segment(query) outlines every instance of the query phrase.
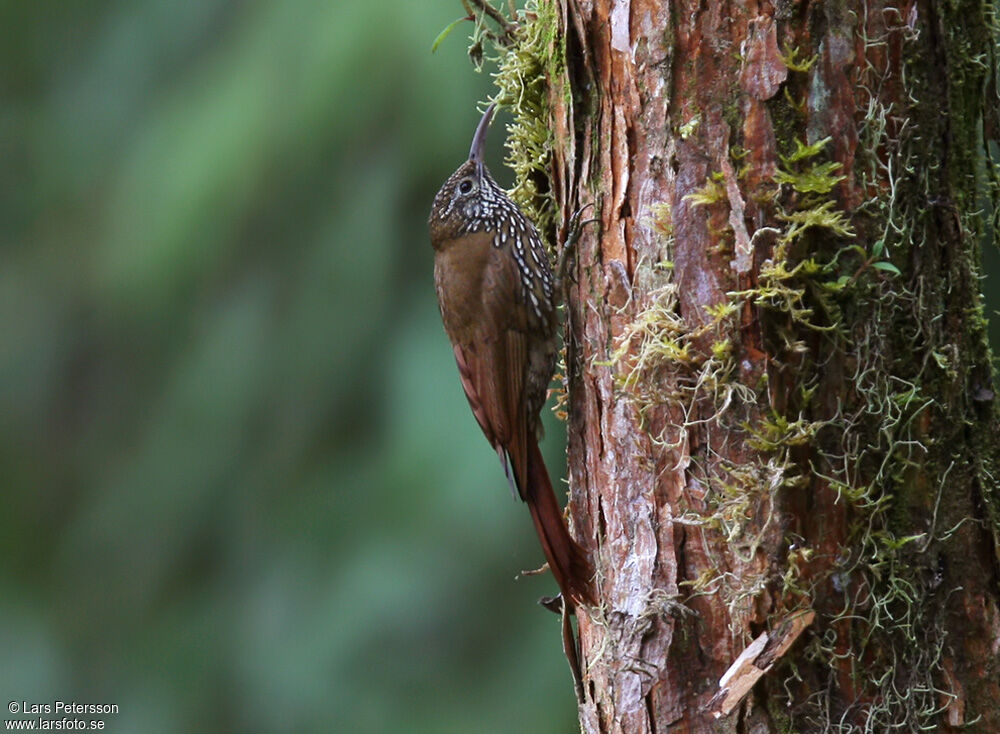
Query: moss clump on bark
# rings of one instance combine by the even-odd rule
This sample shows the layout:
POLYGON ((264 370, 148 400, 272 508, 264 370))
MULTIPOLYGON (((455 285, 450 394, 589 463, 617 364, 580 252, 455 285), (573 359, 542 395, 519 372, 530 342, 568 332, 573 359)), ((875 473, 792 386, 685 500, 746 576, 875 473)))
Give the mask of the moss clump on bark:
POLYGON ((565 52, 562 38, 559 32, 555 5, 547 0, 536 2, 530 0, 519 14, 519 28, 514 45, 501 57, 495 79, 499 92, 497 100, 501 105, 510 106, 515 121, 508 127, 506 164, 515 172, 515 184, 510 193, 512 198, 535 223, 539 230, 547 236, 554 232, 556 220, 555 203, 549 185, 552 139, 549 109, 549 80, 565 74, 565 52))
MULTIPOLYGON (((545 240, 550 240, 556 224, 556 205, 549 186, 552 138, 549 107, 550 80, 565 76, 565 42, 559 31, 557 8, 553 0, 529 0, 510 22, 511 33, 505 37, 507 42, 494 44, 496 71, 493 75, 498 91, 494 100, 501 106, 509 108, 514 120, 507 127, 505 162, 515 175, 514 185, 508 193, 534 223, 545 240)), ((482 38, 473 37, 473 48, 482 43, 482 38)))

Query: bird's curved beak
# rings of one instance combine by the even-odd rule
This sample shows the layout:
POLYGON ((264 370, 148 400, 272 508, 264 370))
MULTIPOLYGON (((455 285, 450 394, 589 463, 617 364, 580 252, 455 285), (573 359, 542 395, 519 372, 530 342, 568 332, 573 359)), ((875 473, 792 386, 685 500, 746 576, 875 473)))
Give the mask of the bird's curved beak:
POLYGON ((470 149, 469 160, 482 164, 484 163, 484 149, 487 132, 497 103, 493 102, 488 107, 484 113, 476 129, 470 149))

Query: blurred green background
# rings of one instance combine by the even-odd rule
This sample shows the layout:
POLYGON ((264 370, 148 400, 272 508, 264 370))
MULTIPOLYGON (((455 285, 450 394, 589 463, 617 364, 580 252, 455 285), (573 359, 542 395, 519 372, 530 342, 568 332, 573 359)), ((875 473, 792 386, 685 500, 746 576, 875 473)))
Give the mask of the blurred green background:
MULTIPOLYGON (((468 27, 459 26, 432 56, 431 42, 462 10, 458 0, 331 2, 120 0, 11 0, 0 5, 0 466, 3 506, 0 516, 0 694, 4 701, 107 703, 121 707, 106 723, 112 732, 551 732, 576 730, 572 681, 561 651, 558 618, 536 606, 537 597, 557 590, 550 576, 514 580, 517 572, 543 563, 526 508, 511 499, 501 468, 468 411, 436 309, 426 219, 437 186, 463 161, 490 79, 466 60, 468 27)), ((552 425, 547 448, 555 474, 561 471, 562 430, 552 425)), ((491 140, 493 167, 505 185, 512 177, 500 166, 503 116, 491 140)))
MULTIPOLYGON (((462 25, 431 55, 431 41, 461 10, 458 0, 331 2, 227 0, 9 0, 0 4, 0 465, 3 503, 0 520, 0 691, 3 701, 117 703, 121 713, 106 720, 111 732, 575 732, 573 685, 561 654, 558 619, 534 603, 555 590, 551 577, 514 579, 543 561, 525 508, 512 500, 498 463, 471 418, 437 314, 425 220, 436 188, 463 159, 490 80, 467 63, 462 25)), ((549 465, 561 473, 562 430, 550 424, 549 465)), ((494 169, 503 184, 511 181, 500 165, 500 125, 491 140, 494 169)))

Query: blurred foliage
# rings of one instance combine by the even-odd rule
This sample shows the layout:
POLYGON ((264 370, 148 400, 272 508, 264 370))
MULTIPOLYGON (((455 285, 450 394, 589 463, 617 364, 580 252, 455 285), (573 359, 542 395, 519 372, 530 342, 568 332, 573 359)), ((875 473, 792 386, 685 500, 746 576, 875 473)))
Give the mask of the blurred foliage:
MULTIPOLYGON (((543 562, 526 509, 511 500, 500 468, 467 409, 435 306, 426 218, 435 189, 463 159, 490 79, 474 73, 466 58, 461 25, 431 56, 431 41, 461 11, 459 2, 287 2, 252 0, 11 0, 0 5, 0 444, 4 510, 0 515, 0 693, 8 700, 118 704, 108 731, 554 732, 576 729, 571 677, 561 654, 558 619, 533 603, 556 588, 550 576, 514 581, 517 571, 543 562)), ((555 426, 548 449, 556 473, 563 439, 555 426)), ((502 135, 494 134, 492 157, 499 162, 502 135)))

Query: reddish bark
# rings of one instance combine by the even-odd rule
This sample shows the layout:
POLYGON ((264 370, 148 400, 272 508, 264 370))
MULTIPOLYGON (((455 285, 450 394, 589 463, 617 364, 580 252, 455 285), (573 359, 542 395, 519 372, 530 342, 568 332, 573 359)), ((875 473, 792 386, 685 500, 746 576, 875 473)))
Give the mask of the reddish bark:
MULTIPOLYGON (((918 103, 902 72, 961 62, 944 36, 935 4, 767 2, 668 3, 663 0, 559 0, 575 102, 567 105, 561 80, 551 80, 556 148, 552 187, 564 212, 596 198, 601 226, 580 241, 578 278, 568 312, 569 452, 575 534, 596 551, 602 609, 578 613, 584 682, 580 722, 585 732, 779 731, 786 715, 807 731, 810 715, 796 711, 822 686, 846 731, 872 723, 879 703, 864 679, 866 655, 887 655, 884 649, 862 653, 856 623, 840 616, 846 594, 863 597, 865 581, 834 572, 850 549, 856 517, 836 486, 814 471, 818 448, 803 444, 788 448, 788 462, 800 475, 796 491, 782 492, 773 455, 748 443, 749 430, 773 412, 799 411, 799 358, 777 348, 759 307, 746 301, 734 326, 721 334, 706 308, 733 301, 732 292, 752 289, 777 243, 766 227, 779 227, 775 175, 792 143, 832 139, 825 153, 845 177, 829 197, 848 217, 876 191, 888 195, 888 181, 856 171, 864 104, 904 107, 926 137, 926 165, 948 167, 949 145, 959 134, 928 122, 930 110, 961 101, 946 89, 948 75, 923 80, 918 103), (767 378, 762 400, 717 403, 679 400, 638 400, 621 386, 640 349, 636 341, 619 362, 611 358, 633 324, 663 299, 666 285, 676 285, 676 315, 691 336, 692 349, 706 354, 723 335, 733 341, 734 381, 755 389, 767 378), (688 518, 708 516, 722 486, 741 467, 755 467, 757 488, 742 536, 726 538, 717 527, 693 525, 688 518), (721 678, 754 640, 768 636, 743 662, 770 671, 733 710, 717 717, 721 678), (826 634, 841 657, 832 670, 802 654, 807 644, 826 634), (786 593, 780 581, 794 561, 803 580, 817 580, 808 597, 786 593), (715 175, 722 194, 716 203, 701 206, 690 197, 715 175), (785 687, 768 666, 793 660, 800 676, 785 687), (789 54, 796 46, 800 62, 816 57, 808 72, 788 70, 789 54), (818 612, 813 626, 788 627, 804 607, 818 612), (706 593, 692 594, 692 584, 709 575, 721 579, 706 593), (745 598, 727 598, 723 590, 752 584, 745 598), (743 148, 742 171, 732 163, 736 147, 743 148), (882 82, 877 89, 866 87, 874 68, 882 82), (800 117, 774 118, 801 104, 800 117)), ((923 553, 968 562, 941 569, 942 589, 963 589, 935 619, 948 623, 943 659, 929 674, 944 693, 940 710, 928 719, 946 727, 969 723, 977 715, 981 731, 1000 730, 998 674, 1000 658, 995 512, 984 506, 997 497, 997 488, 981 486, 982 473, 950 474, 948 520, 977 519, 945 539, 932 530, 923 553)), ((953 316, 977 301, 976 271, 956 269, 947 246, 977 258, 971 237, 943 215, 924 232, 949 244, 914 247, 904 275, 912 279, 950 277, 961 296, 940 308, 953 316)), ((993 404, 979 411, 967 399, 960 408, 973 428, 955 430, 954 413, 929 411, 914 441, 929 444, 945 431, 957 456, 972 457, 997 425, 993 404)), ((941 479, 936 449, 926 449, 929 470, 913 469, 913 497, 895 497, 900 513, 912 513, 895 532, 926 533, 934 497, 941 479)), ((838 414, 852 389, 852 355, 843 352, 818 373, 819 396, 809 409, 816 422, 838 414)), ((978 327, 961 321, 951 327, 970 345, 960 374, 981 373, 988 355, 978 327)), ((665 363, 656 375, 665 394, 689 383, 692 373, 665 363)), ((823 353, 822 335, 805 335, 799 351, 813 358, 823 353)), ((962 381, 926 388, 934 400, 947 401, 962 381)), ((859 214, 852 221, 867 248, 876 239, 859 214)), ((950 114, 979 115, 981 102, 968 98, 950 114)), ((889 146, 903 123, 899 113, 886 116, 889 146)), ((953 178, 936 189, 957 196, 953 178)), ((994 445, 982 461, 1000 460, 994 445)))

